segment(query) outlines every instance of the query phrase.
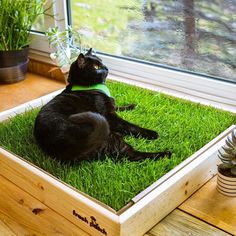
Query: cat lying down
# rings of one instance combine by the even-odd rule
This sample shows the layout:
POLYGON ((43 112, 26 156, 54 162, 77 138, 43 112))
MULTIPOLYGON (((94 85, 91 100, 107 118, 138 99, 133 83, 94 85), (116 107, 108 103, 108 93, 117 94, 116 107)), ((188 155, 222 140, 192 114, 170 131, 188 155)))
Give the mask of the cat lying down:
POLYGON ((86 54, 80 54, 75 62, 71 65, 68 78, 68 85, 64 91, 42 107, 35 121, 34 135, 40 147, 48 154, 57 159, 64 161, 87 160, 104 156, 126 157, 131 161, 138 161, 147 158, 161 158, 165 156, 169 157, 171 155, 170 151, 157 152, 151 153, 137 151, 124 141, 123 135, 132 135, 136 137, 143 137, 151 140, 158 138, 158 134, 154 131, 143 128, 124 120, 117 115, 116 110, 132 109, 136 106, 132 105, 116 108, 114 98, 110 97, 110 93, 105 83, 108 72, 107 67, 103 64, 101 59, 94 55, 91 48, 86 54))

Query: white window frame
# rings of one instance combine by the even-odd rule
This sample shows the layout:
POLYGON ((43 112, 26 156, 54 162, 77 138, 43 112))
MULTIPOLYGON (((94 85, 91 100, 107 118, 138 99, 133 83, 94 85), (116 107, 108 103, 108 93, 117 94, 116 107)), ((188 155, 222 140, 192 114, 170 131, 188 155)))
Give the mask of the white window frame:
POLYGON ((128 80, 133 81, 133 84, 137 84, 141 83, 150 85, 154 87, 159 87, 161 91, 176 95, 179 97, 187 98, 190 96, 200 99, 205 99, 211 101, 216 105, 218 103, 223 105, 235 107, 236 112, 236 83, 222 81, 205 76, 166 68, 160 66, 148 65, 149 64, 135 62, 131 60, 127 60, 119 58, 115 58, 108 56, 100 55, 104 62, 109 68, 111 73, 115 75, 126 79, 127 83, 128 80))
MULTIPOLYGON (((157 65, 153 65, 115 57, 98 53, 104 62, 108 66, 112 78, 128 83, 144 87, 149 88, 180 97, 192 100, 192 101, 201 103, 236 112, 236 83, 213 79, 213 77, 205 76, 192 73, 184 72, 166 67, 162 67, 157 65)), ((65 19, 63 20, 54 20, 53 25, 58 26, 60 30, 64 30, 68 24, 67 9, 66 0, 60 0, 56 1, 50 0, 50 2, 53 1, 52 13, 56 14, 58 19, 65 19)), ((47 57, 50 50, 45 36, 34 34, 34 40, 30 47, 34 49, 34 53, 39 53, 42 55, 43 51, 47 57)), ((48 18, 46 23, 52 25, 52 19, 48 18)))
MULTIPOLYGON (((53 6, 47 12, 55 17, 46 16, 44 17, 45 23, 45 28, 54 27, 58 27, 60 31, 61 31, 65 30, 68 24, 67 11, 67 4, 66 0, 58 0, 56 1, 52 0, 48 0, 47 4, 45 5, 45 9, 50 8, 48 7, 53 6)), ((31 41, 30 48, 36 51, 45 52, 47 53, 51 51, 46 36, 42 33, 31 32, 31 41)))

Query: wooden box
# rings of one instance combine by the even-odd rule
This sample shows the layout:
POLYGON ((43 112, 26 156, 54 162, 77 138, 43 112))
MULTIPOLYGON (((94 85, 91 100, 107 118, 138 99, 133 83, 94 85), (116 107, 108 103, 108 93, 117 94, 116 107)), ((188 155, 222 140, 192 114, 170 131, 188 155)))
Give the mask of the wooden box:
MULTIPOLYGON (((81 236, 85 235, 136 236, 143 235, 168 214, 185 200, 211 178, 216 174, 218 160, 217 155, 218 150, 224 143, 226 137, 236 126, 231 126, 225 131, 198 151, 139 194, 133 198, 131 202, 118 212, 55 178, 55 177, 12 153, 0 148, 0 214, 7 219, 14 219, 31 233, 38 235, 77 235, 81 236)), ((48 101, 60 91, 32 101, 7 111, 0 113, 0 122, 16 114, 40 105, 48 101)))

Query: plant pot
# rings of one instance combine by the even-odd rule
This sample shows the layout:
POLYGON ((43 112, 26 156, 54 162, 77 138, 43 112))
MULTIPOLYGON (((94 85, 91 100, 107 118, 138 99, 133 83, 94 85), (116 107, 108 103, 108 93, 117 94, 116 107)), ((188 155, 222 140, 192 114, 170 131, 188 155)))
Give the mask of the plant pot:
POLYGON ((229 196, 236 197, 236 178, 235 176, 229 177, 231 176, 226 176, 219 172, 219 170, 218 169, 217 182, 217 190, 221 193, 227 196, 229 196))
POLYGON ((28 57, 29 46, 19 50, 1 51, 0 49, 0 68, 6 67, 15 66, 18 64, 22 64, 22 63, 27 61, 28 57))
POLYGON ((29 60, 26 60, 28 61, 22 63, 15 66, 0 68, 0 83, 15 83, 21 81, 25 79, 26 71, 27 73, 27 68, 29 60))
POLYGON ((28 59, 28 52, 29 48, 27 47, 20 50, 4 51, 0 51, 0 83, 13 83, 18 82, 24 79, 25 79, 25 75, 27 71, 28 59))

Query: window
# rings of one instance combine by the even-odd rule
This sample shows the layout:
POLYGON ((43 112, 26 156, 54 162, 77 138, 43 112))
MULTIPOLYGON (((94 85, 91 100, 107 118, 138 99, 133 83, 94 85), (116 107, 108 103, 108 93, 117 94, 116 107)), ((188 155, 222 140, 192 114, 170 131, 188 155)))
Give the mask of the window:
POLYGON ((236 81, 236 29, 235 18, 236 6, 231 0, 218 0, 212 1, 200 0, 184 0, 180 1, 164 0, 134 0, 130 1, 122 0, 118 0, 114 1, 110 0, 71 0, 72 18, 72 25, 80 29, 84 43, 95 48, 98 51, 119 56, 132 58, 194 72, 206 74, 211 76, 218 77, 232 81, 236 81))
POLYGON ((46 28, 45 30, 46 26, 47 28, 44 15, 40 15, 35 23, 32 28, 32 31, 43 32, 41 33, 45 32, 46 28))
MULTIPOLYGON (((234 17, 236 9, 236 5, 230 0, 216 0, 212 1, 202 0, 182 0, 178 1, 162 0, 134 0, 130 1, 122 0, 61 0, 55 1, 47 0, 53 2, 52 12, 57 15, 55 19, 51 19, 52 25, 57 25, 63 30, 68 23, 79 30, 82 36, 82 42, 84 47, 93 47, 109 68, 111 73, 126 78, 133 83, 140 83, 144 85, 152 85, 160 87, 162 91, 172 91, 201 98, 235 107, 236 103, 236 40, 235 36, 236 26, 234 17)), ((31 47, 49 52, 47 40, 40 34, 40 40, 35 40, 31 47)))
POLYGON ((63 0, 55 1, 51 0, 47 0, 47 2, 45 6, 45 10, 48 9, 47 11, 48 15, 43 15, 37 19, 37 21, 33 27, 31 34, 32 38, 31 48, 37 50, 44 52, 48 52, 50 51, 47 39, 46 40, 45 33, 44 33, 49 27, 53 27, 58 26, 60 30, 64 30, 68 24, 67 13, 67 11, 68 1, 63 0))

